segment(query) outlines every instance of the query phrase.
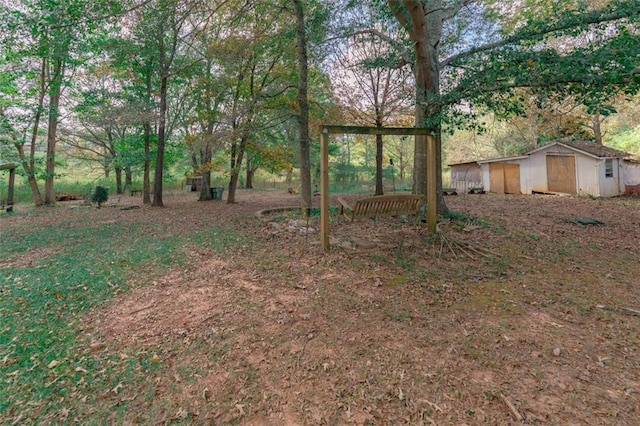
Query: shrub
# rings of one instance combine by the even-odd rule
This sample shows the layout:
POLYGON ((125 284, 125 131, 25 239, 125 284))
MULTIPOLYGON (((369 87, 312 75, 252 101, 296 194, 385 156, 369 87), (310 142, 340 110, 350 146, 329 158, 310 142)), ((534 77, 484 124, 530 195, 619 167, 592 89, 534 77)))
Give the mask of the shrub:
POLYGON ((99 186, 96 186, 91 196, 91 202, 97 203, 98 204, 98 208, 100 208, 102 204, 108 200, 108 189, 107 187, 98 185, 99 186))

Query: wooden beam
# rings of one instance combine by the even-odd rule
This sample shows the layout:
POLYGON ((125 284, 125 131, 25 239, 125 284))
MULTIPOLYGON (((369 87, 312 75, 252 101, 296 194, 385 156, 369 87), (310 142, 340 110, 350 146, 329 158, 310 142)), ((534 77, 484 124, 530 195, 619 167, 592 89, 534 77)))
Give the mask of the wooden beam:
POLYGON ((427 150, 426 148, 427 158, 426 164, 427 170, 427 230, 430 235, 435 235, 437 231, 437 180, 436 141, 433 135, 429 134, 426 137, 427 150))
POLYGON ((348 126, 324 125, 321 128, 321 134, 355 134, 378 135, 394 135, 398 136, 411 135, 427 135, 431 134, 431 130, 424 128, 387 127, 348 126))
POLYGON ((329 186, 328 182, 329 176, 328 172, 329 132, 322 130, 321 137, 320 160, 320 178, 321 182, 320 189, 320 208, 321 218, 320 229, 321 245, 325 251, 329 249, 329 186))
POLYGON ((10 169, 9 170, 9 181, 8 188, 7 203, 8 207, 7 208, 7 212, 12 212, 13 210, 14 196, 14 188, 15 182, 16 168, 14 167, 10 169))
POLYGON ((0 170, 9 170, 17 168, 17 165, 9 163, 5 163, 7 164, 0 164, 0 170))

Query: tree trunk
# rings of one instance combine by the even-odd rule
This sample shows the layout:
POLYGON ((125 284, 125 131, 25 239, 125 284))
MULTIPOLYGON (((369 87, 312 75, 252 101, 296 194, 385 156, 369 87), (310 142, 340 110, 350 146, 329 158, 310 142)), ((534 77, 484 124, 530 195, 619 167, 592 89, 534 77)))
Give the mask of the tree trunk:
MULTIPOLYGON (((152 203, 150 195, 151 189, 150 177, 151 157, 150 149, 151 137, 151 125, 149 117, 149 111, 146 111, 146 117, 143 125, 144 133, 143 137, 144 139, 144 159, 143 182, 143 204, 147 205, 152 203)), ((152 87, 151 68, 148 64, 146 68, 146 94, 147 109, 151 105, 152 87)))
MULTIPOLYGON (((207 201, 212 199, 211 194, 211 172, 208 167, 203 170, 202 176, 202 183, 199 201, 207 201)), ((211 161, 212 157, 212 150, 211 143, 208 141, 201 151, 201 165, 209 165, 211 161)))
POLYGON ((164 72, 161 78, 160 95, 159 116, 158 133, 157 152, 154 177, 154 186, 152 206, 159 207, 163 207, 163 171, 164 163, 165 137, 166 122, 167 100, 167 94, 168 76, 164 72))
POLYGON ((18 152, 19 157, 24 170, 27 177, 30 188, 32 193, 32 197, 34 202, 36 206, 41 206, 43 203, 42 199, 35 175, 34 162, 32 161, 34 157, 33 152, 32 155, 31 160, 28 161, 24 152, 24 147, 16 141, 13 142, 18 152))
POLYGON ((235 197, 241 165, 242 163, 246 147, 248 137, 247 135, 243 135, 240 140, 239 144, 232 144, 231 172, 231 176, 229 184, 228 193, 227 203, 231 204, 235 203, 235 197))
POLYGON ((151 130, 149 122, 144 122, 144 160, 143 183, 143 204, 151 204, 151 199, 150 194, 151 190, 150 177, 150 170, 151 166, 150 157, 151 156, 150 149, 151 130))
POLYGON ((311 176, 309 130, 308 79, 308 64, 307 45, 304 14, 302 0, 292 0, 294 5, 296 17, 296 28, 298 67, 299 76, 297 97, 299 110, 298 120, 299 130, 300 164, 301 195, 304 213, 311 208, 312 199, 311 190, 311 176))
POLYGON ((115 167, 116 183, 116 193, 120 195, 121 194, 123 193, 122 180, 122 173, 123 169, 120 167, 115 167))
POLYGON ((254 171, 250 168, 249 164, 247 164, 246 177, 245 189, 253 189, 252 180, 253 182, 254 171))
MULTIPOLYGON (((445 211, 446 207, 442 193, 441 136, 441 130, 439 125, 433 123, 433 118, 427 123, 427 119, 432 118, 439 112, 434 106, 439 94, 439 76, 437 52, 437 46, 440 40, 437 35, 442 33, 443 20, 439 17, 440 9, 430 10, 428 16, 423 6, 423 2, 418 0, 403 0, 402 2, 408 13, 409 21, 398 0, 386 0, 398 20, 408 31, 414 46, 415 59, 414 72, 416 79, 416 103, 415 122, 418 127, 429 127, 436 141, 436 185, 438 196, 437 208, 439 212, 445 211), (434 35, 432 40, 430 35, 434 35)), ((414 192, 423 196, 426 201, 427 195, 427 160, 426 137, 417 135, 415 139, 413 184, 414 192)))
POLYGON ((603 145, 603 136, 601 126, 602 121, 599 114, 595 113, 597 114, 592 115, 592 129, 594 133, 594 139, 597 144, 602 145, 603 145))
POLYGON ((208 169, 202 173, 202 183, 200 192, 199 197, 199 201, 208 201, 212 199, 211 194, 211 173, 208 169))
MULTIPOLYGON (((383 137, 379 133, 376 137, 376 164, 375 195, 383 195, 384 191, 383 186, 383 137)), ((382 127, 381 124, 377 127, 382 127)))
POLYGON ((55 204, 54 178, 55 178, 55 155, 59 109, 59 104, 62 85, 62 70, 63 64, 61 58, 54 59, 53 77, 51 83, 49 99, 48 127, 47 136, 46 168, 45 187, 44 204, 49 205, 55 204))
POLYGON ((124 168, 125 176, 125 187, 129 187, 129 189, 132 185, 132 172, 130 167, 128 166, 124 168))
POLYGON ((24 149, 24 145, 18 141, 14 135, 14 144, 17 150, 31 189, 33 201, 36 206, 42 206, 43 200, 37 182, 35 172, 35 161, 36 145, 46 92, 46 76, 47 60, 43 58, 41 63, 40 82, 40 89, 31 137, 29 157, 27 161, 24 149))

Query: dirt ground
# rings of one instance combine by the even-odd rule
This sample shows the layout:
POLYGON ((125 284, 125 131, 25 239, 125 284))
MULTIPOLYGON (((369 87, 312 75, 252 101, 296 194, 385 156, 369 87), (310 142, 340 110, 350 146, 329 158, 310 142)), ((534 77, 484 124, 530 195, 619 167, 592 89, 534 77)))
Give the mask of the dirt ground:
MULTIPOLYGON (((164 367, 155 376, 155 398, 165 401, 163 410, 131 413, 132 422, 166 423, 183 420, 199 424, 291 425, 356 424, 496 425, 501 424, 640 425, 640 199, 621 198, 605 200, 554 196, 459 195, 446 198, 448 207, 476 221, 441 221, 439 238, 429 237, 423 224, 410 218, 362 218, 351 223, 340 217, 331 218, 331 250, 325 253, 318 244, 317 221, 289 221, 281 214, 255 216, 260 210, 299 204, 297 198, 283 191, 239 191, 236 206, 217 201, 197 202, 191 193, 166 197, 164 209, 92 209, 98 220, 157 221, 178 232, 206 226, 231 227, 248 239, 222 255, 204 247, 185 247, 192 261, 151 282, 140 276, 132 291, 121 294, 86 318, 86 333, 114 353, 136 345, 164 367), (584 226, 578 219, 596 219, 599 223, 584 226)), ((121 205, 138 205, 138 199, 123 197, 121 205)))

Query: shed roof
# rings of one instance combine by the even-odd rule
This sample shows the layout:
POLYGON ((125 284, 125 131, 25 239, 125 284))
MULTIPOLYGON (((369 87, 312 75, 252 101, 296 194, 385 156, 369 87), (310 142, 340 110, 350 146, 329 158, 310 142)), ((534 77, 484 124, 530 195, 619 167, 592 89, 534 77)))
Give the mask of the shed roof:
POLYGON ((479 164, 483 164, 490 163, 499 162, 512 161, 524 159, 528 158, 528 155, 521 155, 517 156, 512 156, 506 157, 496 158, 481 160, 478 161, 479 164))
POLYGON ((474 160, 470 161, 468 161, 456 163, 448 164, 449 167, 460 166, 467 166, 478 165, 478 161, 474 160))
POLYGON ((586 154, 598 158, 622 158, 629 157, 631 154, 589 141, 582 140, 559 140, 546 145, 524 153, 528 155, 550 147, 556 145, 560 145, 586 154))

